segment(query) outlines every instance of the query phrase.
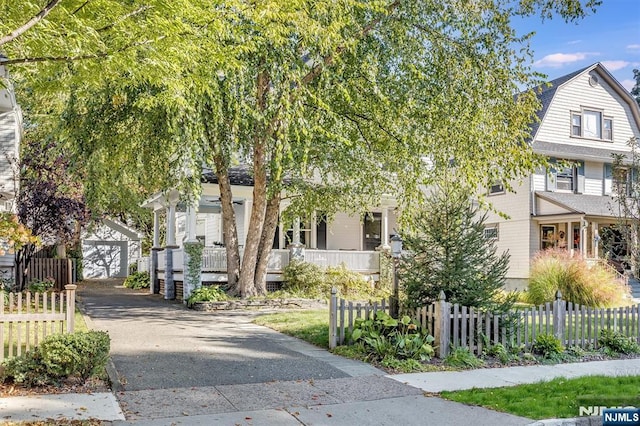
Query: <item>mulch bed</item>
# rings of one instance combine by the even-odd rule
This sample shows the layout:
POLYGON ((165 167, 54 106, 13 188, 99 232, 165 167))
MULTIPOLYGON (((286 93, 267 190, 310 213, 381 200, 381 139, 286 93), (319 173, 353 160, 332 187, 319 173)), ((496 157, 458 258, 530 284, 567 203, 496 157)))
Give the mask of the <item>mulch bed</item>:
POLYGON ((100 379, 90 379, 83 383, 78 379, 70 379, 63 382, 58 385, 52 385, 33 387, 27 387, 21 384, 5 383, 0 383, 0 397, 25 396, 51 394, 80 393, 86 393, 88 394, 100 392, 110 392, 110 388, 106 382, 100 379))

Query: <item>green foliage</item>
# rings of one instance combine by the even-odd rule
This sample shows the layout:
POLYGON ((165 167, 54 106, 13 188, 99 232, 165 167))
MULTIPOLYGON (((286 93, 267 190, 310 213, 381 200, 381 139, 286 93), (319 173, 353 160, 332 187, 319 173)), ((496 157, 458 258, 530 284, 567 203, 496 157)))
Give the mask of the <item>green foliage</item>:
POLYGON ((640 353, 640 347, 634 338, 624 336, 624 335, 616 331, 607 329, 602 329, 598 337, 598 344, 603 348, 615 354, 627 354, 640 353))
POLYGON ((545 358, 551 358, 556 357, 563 352, 563 348, 560 340, 552 335, 546 334, 539 334, 536 338, 532 347, 533 352, 537 354, 541 355, 545 358))
POLYGON ((149 288, 150 284, 150 274, 147 272, 135 272, 126 278, 123 284, 124 287, 134 289, 140 289, 149 288))
POLYGON ((47 278, 43 280, 35 280, 29 283, 28 288, 29 292, 36 292, 40 293, 49 291, 53 288, 55 284, 55 280, 52 278, 47 278))
POLYGON ((203 286, 198 288, 193 291, 187 301, 187 306, 192 307, 194 303, 199 302, 210 302, 223 301, 228 299, 227 294, 218 286, 213 285, 211 286, 203 286))
POLYGON ((512 354, 505 348, 505 346, 500 343, 494 345, 489 347, 485 351, 486 355, 498 358, 502 364, 506 364, 510 362, 514 358, 512 354))
POLYGON ((549 249, 536 254, 532 262, 529 284, 527 294, 530 303, 539 304, 555 300, 556 291, 561 290, 562 299, 585 306, 598 307, 620 306, 628 295, 629 291, 623 283, 618 280, 613 272, 599 264, 589 265, 579 256, 572 256, 569 251, 561 249, 549 249))
POLYGON ((107 332, 97 331, 90 331, 49 336, 37 347, 20 356, 9 359, 3 363, 2 381, 10 380, 16 383, 23 383, 28 386, 34 386, 57 383, 62 380, 71 377, 78 377, 84 380, 102 371, 108 359, 110 347, 110 340, 107 332))
POLYGON ((469 369, 478 368, 484 366, 484 361, 475 356, 468 348, 458 347, 453 350, 444 360, 445 365, 452 367, 465 369, 469 369))
MULTIPOLYGON (((450 184, 438 185, 426 202, 425 209, 413 218, 413 227, 417 230, 403 235, 406 249, 412 254, 402 257, 400 266, 401 282, 406 292, 406 304, 410 307, 419 307, 431 304, 439 299, 440 292, 444 291, 448 302, 473 307, 496 310, 499 293, 504 284, 510 256, 506 253, 498 255, 494 240, 485 238, 484 233, 486 215, 479 215, 478 208, 471 203, 471 194, 450 184)), ((509 310, 515 300, 514 296, 503 300, 500 304, 503 311, 509 310)))
POLYGON ((282 289, 295 294, 304 294, 314 298, 319 297, 327 297, 328 291, 330 294, 330 287, 327 286, 325 273, 320 266, 306 262, 295 261, 291 261, 284 269, 283 275, 284 281, 282 289))
POLYGON ((324 299, 329 296, 332 287, 336 287, 341 297, 349 299, 368 299, 372 297, 380 298, 388 296, 387 292, 373 289, 371 283, 364 278, 362 274, 348 270, 344 264, 336 267, 329 267, 325 269, 317 265, 306 262, 292 261, 284 268, 284 283, 282 288, 283 292, 303 297, 324 299))
POLYGON ((380 360, 390 357, 401 359, 428 360, 434 355, 434 349, 431 344, 435 338, 429 335, 407 316, 397 320, 382 311, 378 311, 374 319, 364 319, 360 318, 356 320, 351 337, 355 342, 360 343, 366 352, 371 356, 380 360))

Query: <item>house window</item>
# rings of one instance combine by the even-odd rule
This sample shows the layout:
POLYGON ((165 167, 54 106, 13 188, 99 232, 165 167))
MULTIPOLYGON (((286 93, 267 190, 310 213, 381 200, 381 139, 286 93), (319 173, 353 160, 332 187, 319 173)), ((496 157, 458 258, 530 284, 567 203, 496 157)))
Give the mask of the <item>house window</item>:
POLYGON ((604 127, 603 134, 603 139, 608 140, 612 140, 612 119, 604 119, 603 123, 604 127))
POLYGON ((498 240, 499 238, 499 229, 498 224, 489 224, 485 226, 484 231, 484 237, 485 239, 489 239, 498 240))
POLYGON ((580 137, 582 134, 582 118, 580 114, 572 114, 572 135, 580 137))
POLYGON ((612 131, 613 123, 611 118, 605 117, 601 111, 588 110, 584 110, 581 112, 575 112, 571 113, 571 135, 575 137, 580 137, 592 139, 612 140, 612 131))
POLYGON ((366 214, 364 218, 363 229, 363 250, 370 251, 374 250, 381 245, 382 240, 381 236, 382 232, 382 214, 375 212, 366 214))
POLYGON ((556 189, 560 191, 568 191, 573 192, 575 188, 574 181, 574 167, 567 167, 558 170, 556 176, 556 189))
POLYGON ((546 249, 555 247, 557 239, 556 234, 556 229, 555 225, 542 225, 541 228, 541 249, 545 250, 546 249))
POLYGON ((495 181, 489 188, 489 195, 503 194, 505 191, 503 183, 499 181, 495 181))

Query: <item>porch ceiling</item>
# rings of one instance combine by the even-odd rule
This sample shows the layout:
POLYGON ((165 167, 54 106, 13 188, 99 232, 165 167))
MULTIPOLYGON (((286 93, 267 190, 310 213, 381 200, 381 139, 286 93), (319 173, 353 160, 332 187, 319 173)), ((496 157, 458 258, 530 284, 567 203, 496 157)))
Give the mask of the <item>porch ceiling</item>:
POLYGON ((540 199, 554 204, 561 208, 566 209, 566 214, 578 214, 587 216, 610 217, 617 217, 616 213, 619 206, 616 200, 610 196, 601 196, 555 192, 535 192, 536 196, 540 199))

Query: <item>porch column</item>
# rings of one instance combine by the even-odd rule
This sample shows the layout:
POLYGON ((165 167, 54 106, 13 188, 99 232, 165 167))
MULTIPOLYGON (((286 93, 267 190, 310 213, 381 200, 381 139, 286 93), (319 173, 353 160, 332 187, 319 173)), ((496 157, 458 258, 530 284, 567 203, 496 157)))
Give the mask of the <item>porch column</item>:
POLYGON ((305 259, 304 246, 301 242, 300 233, 300 218, 298 217, 294 219, 293 228, 293 243, 289 246, 290 254, 290 260, 304 261, 305 259))
POLYGON ((311 218, 310 231, 310 240, 309 244, 311 249, 317 249, 317 215, 315 211, 314 211, 311 218))
POLYGON ((167 225, 166 246, 176 246, 176 204, 171 202, 167 208, 167 225))
POLYGON ((389 212, 387 206, 382 209, 381 238, 381 248, 386 249, 390 248, 389 242, 388 237, 389 239, 389 229, 388 225, 389 219, 389 212))
POLYGON ((565 234, 566 248, 572 255, 573 253, 573 235, 572 226, 571 228, 572 222, 570 221, 569 220, 566 224, 565 234))
POLYGON ((592 222, 592 241, 593 247, 592 251, 594 259, 595 258, 599 258, 599 242, 600 238, 599 235, 599 225, 598 223, 592 222))
POLYGON ((196 236, 196 232, 197 212, 198 206, 189 205, 186 212, 187 216, 186 228, 187 230, 187 242, 193 242, 197 241, 196 236))
POLYGON ((584 218, 583 216, 580 221, 580 246, 581 256, 586 259, 586 244, 587 228, 588 224, 584 218))
POLYGON ((153 245, 150 251, 150 263, 149 267, 150 281, 150 287, 149 289, 151 294, 158 294, 159 292, 158 271, 157 273, 158 265, 158 255, 161 250, 160 243, 160 209, 154 209, 153 224, 153 245))
POLYGON ((153 247, 160 247, 160 210, 154 210, 153 225, 153 247))
POLYGON ((177 248, 176 243, 176 202, 170 202, 167 208, 167 231, 165 253, 166 258, 165 259, 165 284, 164 299, 169 300, 173 300, 176 296, 175 292, 174 271, 174 266, 179 266, 173 264, 173 250, 177 248))
POLYGON ((184 252, 183 253, 183 303, 186 303, 192 292, 201 286, 202 280, 202 258, 203 246, 201 242, 196 239, 196 230, 198 203, 196 202, 187 206, 187 239, 183 245, 184 252))

